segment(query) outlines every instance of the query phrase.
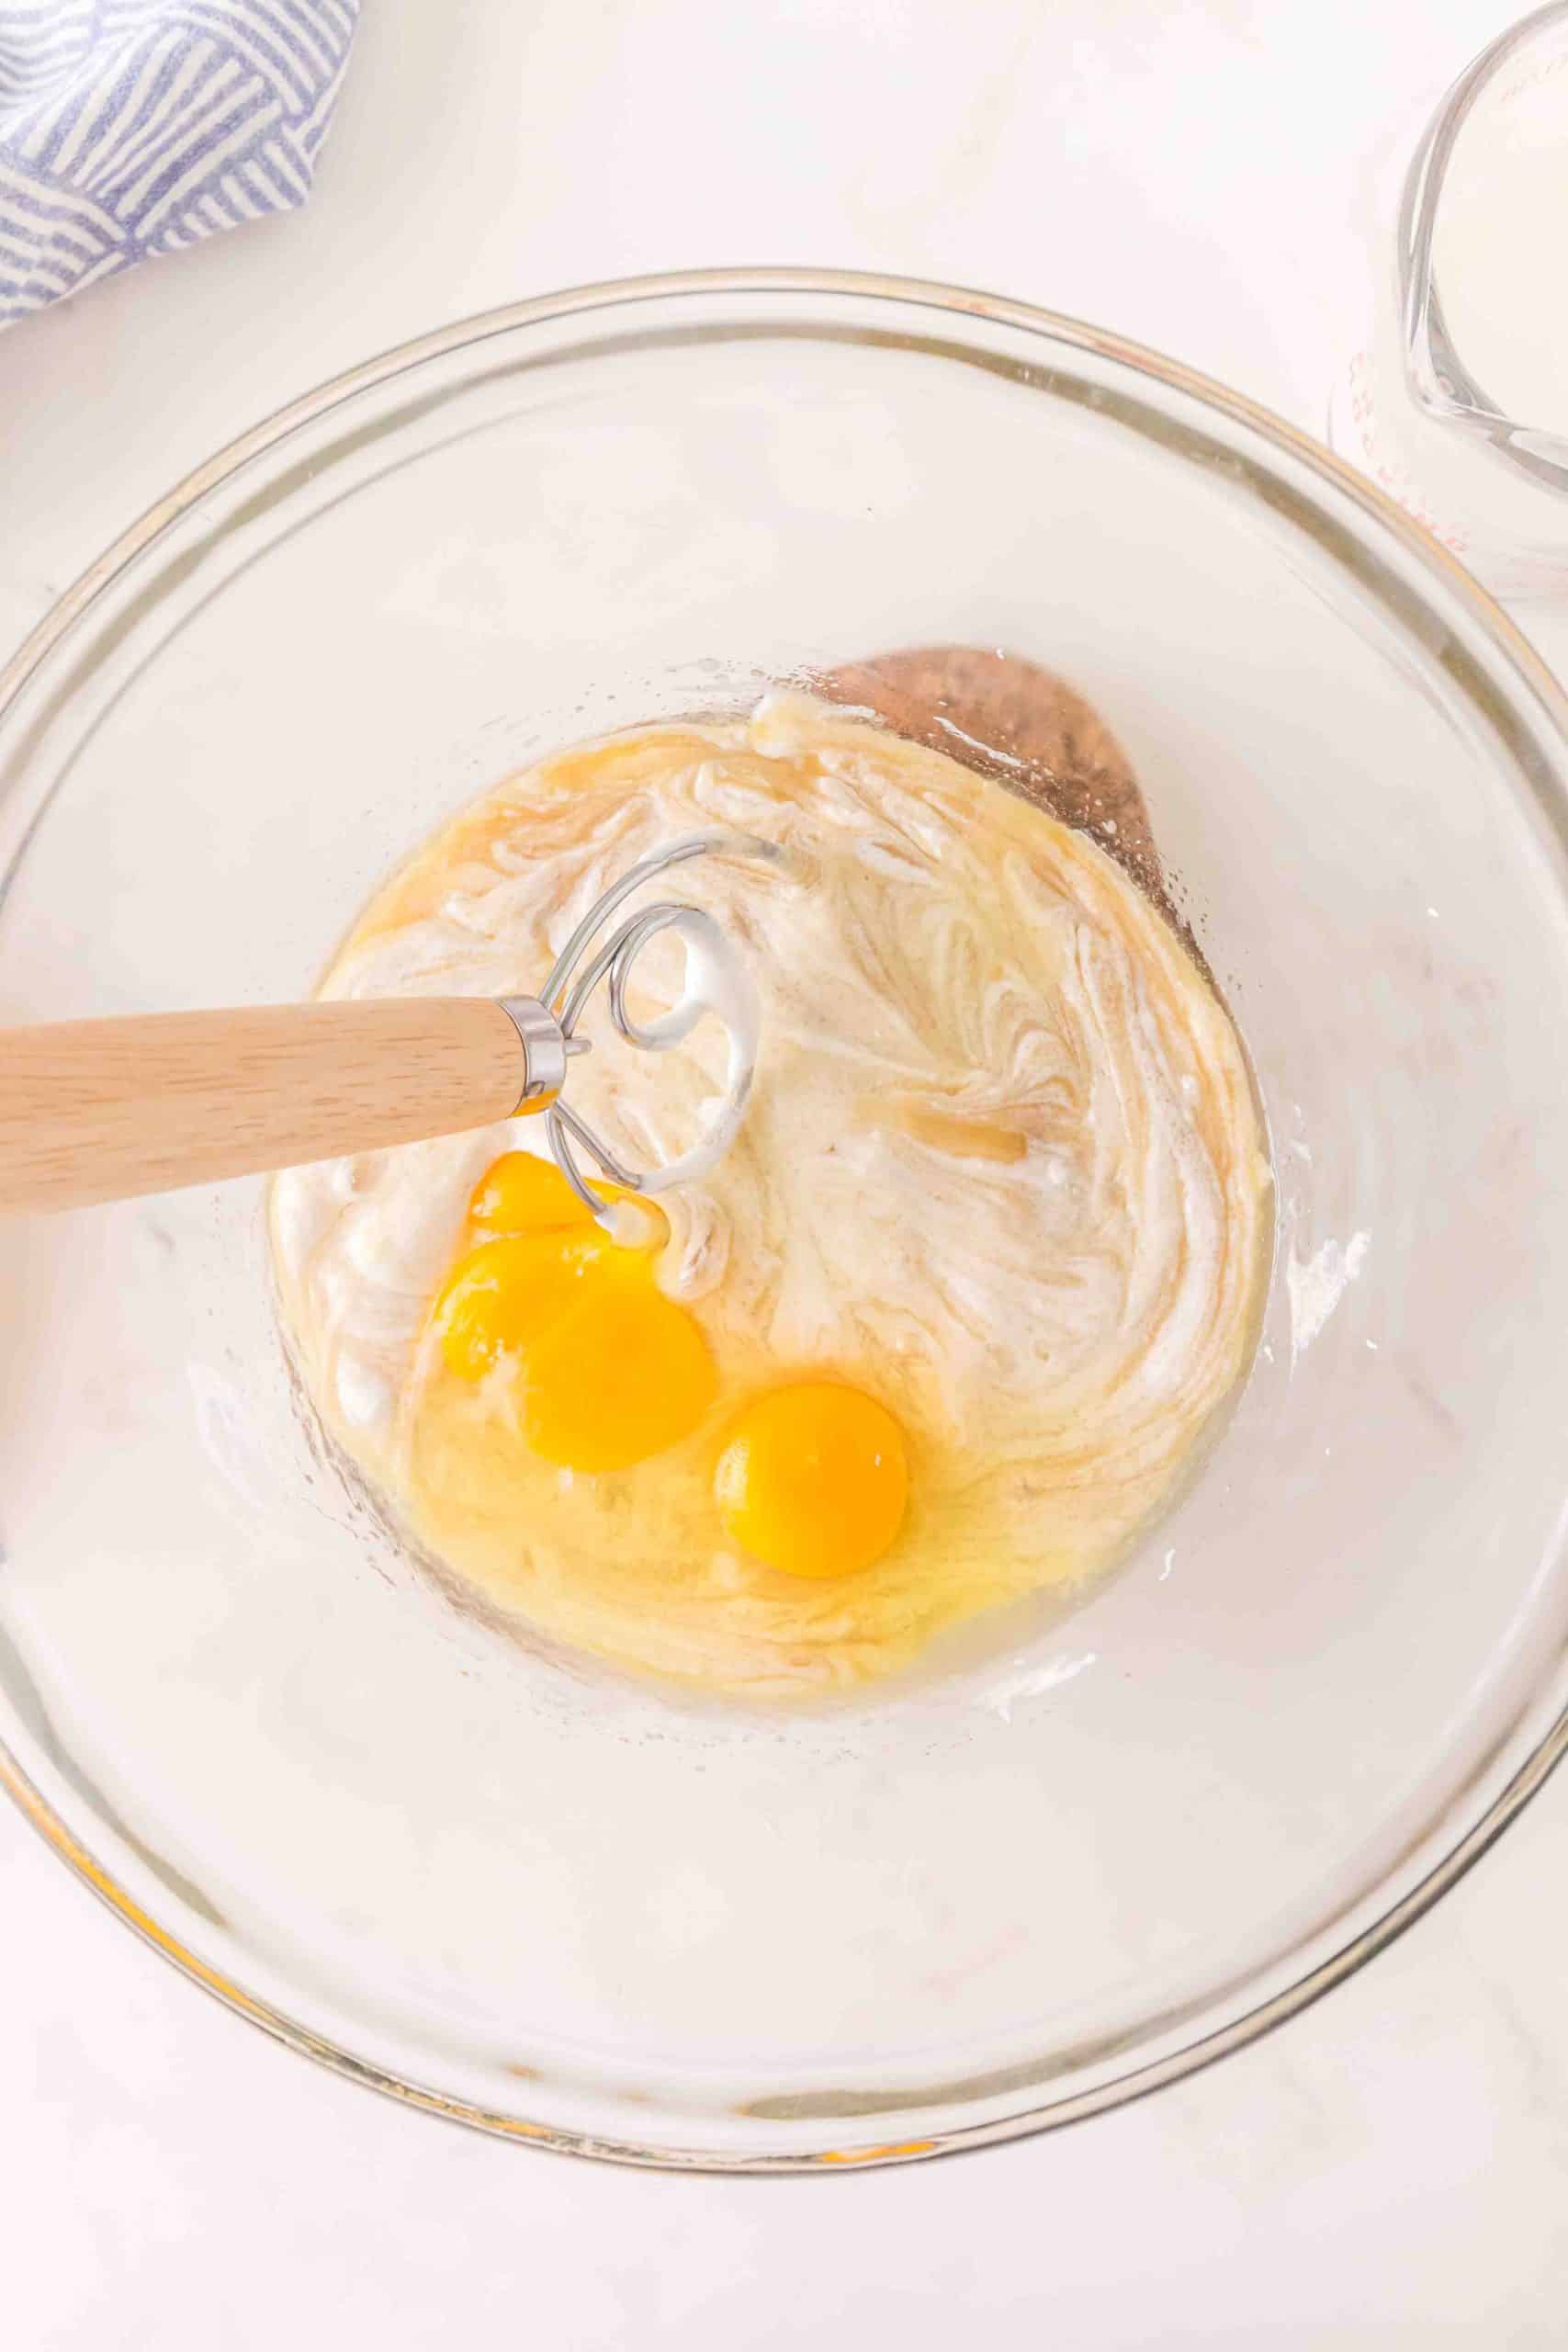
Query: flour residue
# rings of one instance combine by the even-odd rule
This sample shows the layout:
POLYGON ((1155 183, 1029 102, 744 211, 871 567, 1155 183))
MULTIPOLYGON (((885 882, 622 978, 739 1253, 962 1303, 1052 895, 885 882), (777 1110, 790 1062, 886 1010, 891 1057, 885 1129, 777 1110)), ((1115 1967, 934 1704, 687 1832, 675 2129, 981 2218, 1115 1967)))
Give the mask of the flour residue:
POLYGON ((1370 1233, 1358 1229, 1345 1244, 1330 1237, 1306 1261, 1299 1260, 1292 1251, 1286 1269, 1291 1323, 1292 1363, 1314 1343, 1339 1305, 1348 1286, 1359 1276, 1371 1244, 1370 1233))

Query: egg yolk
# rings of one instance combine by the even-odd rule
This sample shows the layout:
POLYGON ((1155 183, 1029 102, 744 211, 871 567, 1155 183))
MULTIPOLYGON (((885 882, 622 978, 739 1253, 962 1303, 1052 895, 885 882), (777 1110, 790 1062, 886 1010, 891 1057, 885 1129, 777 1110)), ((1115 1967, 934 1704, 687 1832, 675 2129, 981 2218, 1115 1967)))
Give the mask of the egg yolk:
MULTIPOLYGON (((477 1230, 503 1236, 574 1227, 596 1230, 596 1221, 555 1162, 521 1150, 500 1156, 476 1185, 468 1205, 469 1224, 477 1230)), ((592 1183, 590 1187, 605 1203, 626 1197, 622 1187, 592 1183)))
POLYGON ((569 1231, 514 1235, 486 1241, 461 1257, 436 1301, 434 1318, 446 1367, 461 1379, 477 1383, 504 1357, 514 1357, 579 1306, 608 1247, 592 1229, 579 1236, 569 1231))
MULTIPOLYGON (((519 1428, 528 1445, 546 1461, 575 1470, 601 1472, 625 1468, 679 1442, 696 1427, 713 1402, 716 1375, 695 1319, 655 1285, 656 1247, 626 1249, 604 1232, 558 1169, 525 1153, 511 1153, 496 1162, 476 1188, 469 1209, 470 1233, 480 1238, 461 1256, 434 1304, 433 1318, 446 1368, 461 1380, 477 1384, 499 1369, 507 1376, 519 1428)), ((609 1200, 618 1188, 597 1188, 609 1200)))
POLYGON ((775 1389, 748 1406, 732 1425, 715 1469, 714 1494, 723 1522, 736 1542, 760 1561, 801 1577, 831 1578, 866 1567, 885 1553, 899 1532, 908 1501, 908 1464, 902 1429, 887 1408, 860 1390, 832 1382, 810 1382, 775 1389))

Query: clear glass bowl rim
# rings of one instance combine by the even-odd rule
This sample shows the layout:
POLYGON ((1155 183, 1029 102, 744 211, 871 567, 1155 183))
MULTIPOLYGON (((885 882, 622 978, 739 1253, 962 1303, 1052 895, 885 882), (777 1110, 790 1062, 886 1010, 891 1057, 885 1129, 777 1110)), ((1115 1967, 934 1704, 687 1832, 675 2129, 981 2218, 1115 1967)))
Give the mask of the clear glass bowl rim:
MULTIPOLYGON (((589 322, 637 303, 718 296, 818 297, 903 305, 1018 330, 1112 361, 1263 441, 1353 506, 1373 537, 1396 540, 1403 558, 1466 610, 1518 706, 1531 707, 1535 729, 1555 737, 1561 775, 1568 775, 1568 695, 1508 616, 1440 544, 1373 483, 1271 412, 1179 361, 1079 320, 996 294, 931 281, 835 269, 765 266, 672 272, 592 283, 483 311, 390 348, 291 401, 224 447, 128 527, 55 603, 0 672, 0 721, 68 633, 131 564, 219 483, 337 405, 426 363, 517 329, 577 318, 589 322)), ((1089 2088, 995 2120, 954 2125, 919 2141, 790 2155, 689 2152, 595 2137, 489 2109, 371 2065, 210 1967, 148 1914, 82 1843, 0 1740, 0 1783, 58 1856, 136 1934, 226 2006, 293 2050, 416 2109, 530 2146, 659 2169, 773 2174, 842 2172, 958 2153, 1055 2129, 1140 2098, 1245 2048, 1315 2001, 1391 1944, 1468 1871, 1540 1788, 1568 1749, 1568 1687, 1562 1706, 1483 1813, 1419 1880, 1347 1941, 1269 1997, 1170 2053, 1089 2088)), ((1532 763, 1520 763, 1548 827, 1568 846, 1568 791, 1532 763)))

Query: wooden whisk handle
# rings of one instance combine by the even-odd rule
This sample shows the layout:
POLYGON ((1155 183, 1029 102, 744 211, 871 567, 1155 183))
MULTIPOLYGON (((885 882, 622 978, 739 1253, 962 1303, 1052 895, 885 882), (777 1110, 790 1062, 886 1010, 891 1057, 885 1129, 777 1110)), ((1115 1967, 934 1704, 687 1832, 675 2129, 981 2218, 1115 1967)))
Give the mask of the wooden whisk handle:
POLYGON ((66 1208, 345 1155, 494 1123, 514 1114, 528 1082, 527 1053, 513 1017, 500 1001, 475 998, 406 998, 85 1021, 0 1032, 0 1214, 66 1208))

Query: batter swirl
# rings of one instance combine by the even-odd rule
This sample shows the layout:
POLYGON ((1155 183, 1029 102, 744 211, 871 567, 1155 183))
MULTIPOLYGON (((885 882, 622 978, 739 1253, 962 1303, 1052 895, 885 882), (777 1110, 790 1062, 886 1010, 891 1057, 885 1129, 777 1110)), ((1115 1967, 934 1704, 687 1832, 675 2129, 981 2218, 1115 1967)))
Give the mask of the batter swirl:
MULTIPOLYGON (((504 1153, 539 1148, 535 1122, 288 1173, 273 1188, 273 1238, 288 1318, 305 1380, 330 1428, 423 1543, 489 1599, 553 1638, 617 1663, 734 1689, 812 1690, 886 1673, 953 1623, 1043 1588, 1074 1589, 1121 1555, 1178 1487, 1250 1358, 1270 1223, 1269 1170, 1246 1064, 1232 1023, 1170 926, 1092 842, 947 759, 840 713, 781 695, 743 720, 649 727, 547 758, 456 820, 374 900, 328 975, 324 994, 528 992, 592 899, 637 858, 674 835, 727 825, 781 842, 791 854, 779 868, 712 857, 682 870, 680 895, 708 910, 752 962, 762 1001, 761 1037, 751 1103, 739 1140, 701 1182, 667 1195, 649 1261, 657 1292, 694 1318, 708 1362, 685 1433, 629 1465, 583 1472, 567 1437, 541 1454, 541 1355, 524 1411, 506 1354, 460 1365, 436 1326, 442 1285, 491 1226, 475 1224, 469 1199, 504 1153), (715 1464, 745 1402, 792 1382, 843 1384, 894 1416, 908 1447, 908 1503, 897 1536, 876 1560, 842 1576, 795 1575, 739 1543, 715 1503, 715 1464)), ((724 1035, 709 1023, 660 1063, 600 1050, 573 1070, 573 1102, 637 1161, 685 1149, 724 1073, 724 1035)), ((681 948, 648 951, 651 1005, 678 994, 681 948)))

